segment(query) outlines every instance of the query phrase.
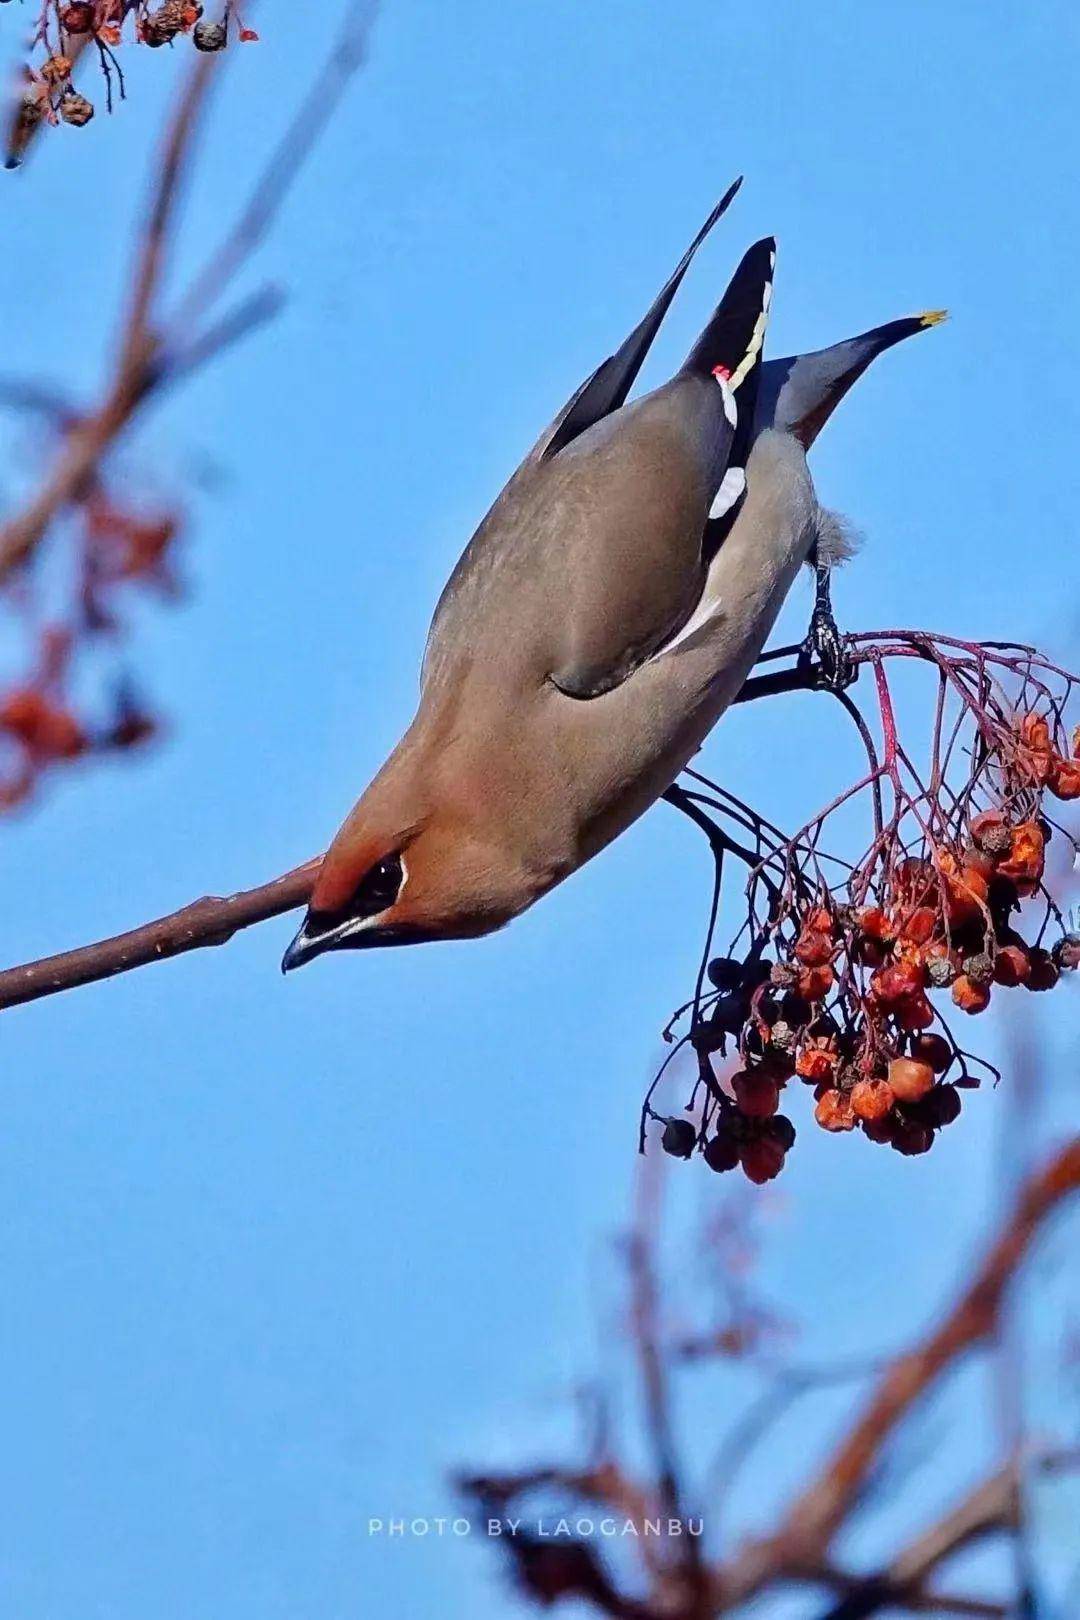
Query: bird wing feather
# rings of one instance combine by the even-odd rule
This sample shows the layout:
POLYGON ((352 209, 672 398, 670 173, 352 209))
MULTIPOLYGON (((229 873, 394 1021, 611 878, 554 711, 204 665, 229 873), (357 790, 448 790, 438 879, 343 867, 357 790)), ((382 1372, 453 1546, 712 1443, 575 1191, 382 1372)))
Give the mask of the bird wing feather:
POLYGON ((769 237, 750 248, 683 367, 668 384, 632 404, 621 403, 644 353, 637 338, 651 324, 654 331, 692 254, 693 246, 641 325, 614 358, 625 356, 614 374, 601 367, 562 415, 556 429, 527 457, 477 531, 443 592, 430 633, 422 684, 449 671, 460 686, 463 670, 480 668, 485 676, 527 670, 576 698, 593 698, 620 684, 689 619, 700 599, 706 576, 706 539, 715 542, 718 516, 713 503, 729 471, 739 475, 724 514, 730 522, 745 482, 741 463, 732 470, 731 455, 737 436, 745 454, 771 288, 775 245, 769 237))

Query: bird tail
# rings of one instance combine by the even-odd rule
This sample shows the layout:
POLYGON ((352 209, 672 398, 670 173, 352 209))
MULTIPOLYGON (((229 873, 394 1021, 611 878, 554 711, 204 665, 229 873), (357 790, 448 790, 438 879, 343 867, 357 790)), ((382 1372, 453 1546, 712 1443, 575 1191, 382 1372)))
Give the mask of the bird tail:
POLYGON ((756 429, 772 426, 795 435, 807 450, 841 399, 879 354, 909 337, 942 323, 947 317, 944 311, 934 310, 892 321, 823 350, 768 362, 760 368, 756 429))

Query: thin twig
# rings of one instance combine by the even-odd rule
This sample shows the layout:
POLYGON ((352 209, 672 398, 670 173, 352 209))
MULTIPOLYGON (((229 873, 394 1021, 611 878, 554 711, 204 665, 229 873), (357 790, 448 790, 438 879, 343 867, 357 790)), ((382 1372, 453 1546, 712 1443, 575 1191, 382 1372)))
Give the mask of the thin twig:
POLYGON ((64 953, 0 972, 0 1008, 8 1008, 121 973, 198 948, 224 944, 239 930, 297 908, 308 901, 318 861, 311 861, 261 886, 226 897, 205 897, 176 911, 123 934, 64 953))

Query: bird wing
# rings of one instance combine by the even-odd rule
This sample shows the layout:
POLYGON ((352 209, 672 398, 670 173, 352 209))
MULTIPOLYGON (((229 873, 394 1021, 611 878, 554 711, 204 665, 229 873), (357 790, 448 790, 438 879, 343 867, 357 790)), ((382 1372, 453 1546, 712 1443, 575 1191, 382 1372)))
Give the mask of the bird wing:
MULTIPOLYGON (((553 451, 550 441, 526 459, 474 536, 442 595, 429 638, 423 684, 436 672, 473 666, 508 668, 523 665, 575 698, 595 697, 619 684, 692 615, 707 577, 704 543, 726 475, 742 473, 731 461, 733 447, 748 440, 756 376, 771 293, 775 244, 768 238, 748 250, 707 326, 675 378, 648 396, 602 413, 553 451)), ((723 501, 737 502, 729 481, 723 501)))
POLYGON ((644 317, 614 353, 603 361, 574 393, 534 448, 533 456, 548 457, 556 454, 589 427, 624 404, 662 322, 698 249, 714 226, 727 210, 742 184, 741 177, 736 179, 709 215, 644 317))

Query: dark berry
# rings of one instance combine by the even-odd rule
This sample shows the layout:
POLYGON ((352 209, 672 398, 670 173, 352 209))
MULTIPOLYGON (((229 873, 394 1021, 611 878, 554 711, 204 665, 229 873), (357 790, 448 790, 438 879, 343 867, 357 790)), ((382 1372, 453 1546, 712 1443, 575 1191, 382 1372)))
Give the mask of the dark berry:
POLYGON ((688 1121, 676 1118, 671 1118, 666 1121, 661 1141, 663 1149, 670 1154, 684 1159, 690 1157, 696 1144, 697 1134, 693 1125, 688 1121))

